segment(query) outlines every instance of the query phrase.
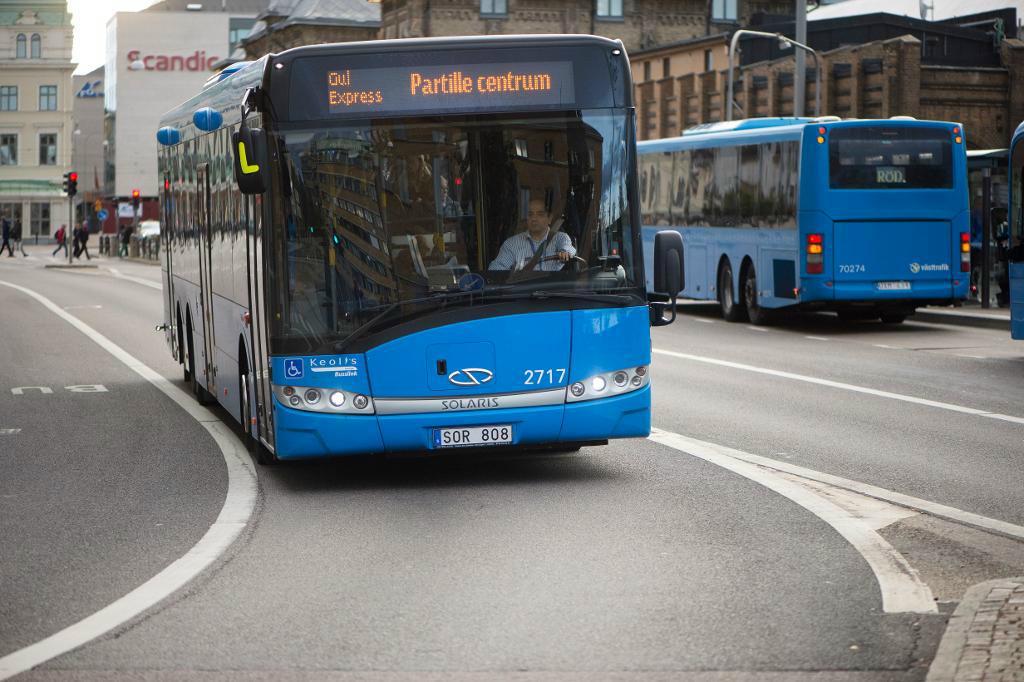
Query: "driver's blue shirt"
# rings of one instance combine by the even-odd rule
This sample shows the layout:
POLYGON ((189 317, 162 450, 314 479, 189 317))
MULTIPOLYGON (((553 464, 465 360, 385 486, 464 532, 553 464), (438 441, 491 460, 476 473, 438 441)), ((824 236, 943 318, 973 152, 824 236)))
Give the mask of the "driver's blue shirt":
MULTIPOLYGON (((542 246, 548 235, 539 240, 533 240, 527 231, 512 236, 503 243, 496 258, 490 263, 488 270, 509 270, 525 266, 542 246)), ((558 260, 541 261, 546 257, 552 257, 563 251, 568 253, 570 258, 576 255, 576 250, 567 234, 560 231, 554 234, 548 243, 533 270, 540 271, 555 271, 563 269, 564 263, 558 260)))

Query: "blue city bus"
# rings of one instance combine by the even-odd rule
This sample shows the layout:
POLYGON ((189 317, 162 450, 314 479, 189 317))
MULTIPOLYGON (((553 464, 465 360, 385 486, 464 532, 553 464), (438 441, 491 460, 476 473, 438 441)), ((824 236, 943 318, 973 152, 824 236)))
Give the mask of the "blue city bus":
POLYGON ((1024 341, 1024 211, 1022 207, 1024 196, 1024 129, 1023 122, 1015 132, 1012 138, 1010 150, 1010 161, 1008 178, 1010 215, 1008 243, 1009 251, 1009 263, 1008 267, 1011 317, 1011 338, 1024 341))
POLYGON ((638 146, 643 238, 649 243, 657 230, 676 229, 684 237, 685 298, 717 300, 726 320, 766 324, 784 309, 831 310, 848 319, 880 318, 887 323, 900 323, 919 306, 951 303, 967 296, 970 270, 969 216, 964 132, 959 124, 908 119, 844 120, 829 118, 762 118, 696 126, 677 138, 641 142, 638 146))
POLYGON ((659 238, 655 277, 661 293, 647 296, 639 226, 633 105, 629 65, 621 43, 585 35, 399 40, 301 47, 266 57, 213 77, 202 92, 164 116, 157 131, 162 199, 162 259, 166 341, 201 403, 219 402, 242 426, 242 433, 259 462, 356 454, 438 451, 456 447, 554 448, 564 450, 650 433, 650 326, 672 321, 672 298, 682 287, 681 239, 671 231, 659 238))

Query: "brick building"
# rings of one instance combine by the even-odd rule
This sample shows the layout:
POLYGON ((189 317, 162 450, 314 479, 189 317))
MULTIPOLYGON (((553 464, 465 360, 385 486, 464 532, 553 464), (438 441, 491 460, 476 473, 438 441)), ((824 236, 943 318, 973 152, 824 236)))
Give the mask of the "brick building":
POLYGON ((629 52, 719 32, 749 22, 754 15, 784 14, 791 10, 791 2, 773 0, 604 0, 422 0, 382 0, 380 38, 391 38, 469 35, 557 33, 586 33, 622 40, 629 52))
POLYGON ((326 43, 373 40, 378 37, 381 25, 381 5, 367 0, 274 0, 260 16, 249 34, 242 42, 245 59, 256 59, 268 53, 279 52, 296 46, 326 43))
MULTIPOLYGON (((929 35, 918 36, 911 29, 903 35, 820 51, 822 66, 821 114, 851 118, 884 118, 902 114, 924 119, 952 120, 964 123, 970 149, 1005 147, 1017 123, 1024 117, 1024 42, 1010 38, 1001 39, 995 48, 989 35, 979 31, 978 43, 986 45, 987 52, 979 52, 974 64, 964 63, 967 48, 954 51, 948 59, 929 53, 929 35)), ((632 57, 638 116, 638 139, 651 139, 678 135, 684 129, 697 124, 723 120, 728 77, 725 35, 635 53, 632 57), (712 68, 664 74, 662 63, 702 64, 708 50, 721 61, 713 60, 712 68)), ((789 56, 745 64, 735 71, 734 96, 737 106, 733 117, 788 116, 793 114, 793 57, 789 56)), ((812 114, 816 103, 814 60, 809 58, 805 111, 812 114)), ((963 36, 962 28, 950 32, 963 36)))

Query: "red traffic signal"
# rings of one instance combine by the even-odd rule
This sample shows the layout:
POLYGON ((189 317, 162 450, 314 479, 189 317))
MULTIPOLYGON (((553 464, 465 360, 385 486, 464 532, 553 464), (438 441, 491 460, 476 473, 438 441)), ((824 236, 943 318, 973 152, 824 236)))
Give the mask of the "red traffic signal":
POLYGON ((140 204, 140 189, 133 189, 131 195, 133 208, 137 215, 140 204))
POLYGON ((132 189, 132 198, 135 199, 139 199, 140 197, 140 190, 136 189, 132 189))
POLYGON ((72 182, 77 182, 78 178, 78 173, 76 172, 70 172, 69 175, 69 180, 72 182))

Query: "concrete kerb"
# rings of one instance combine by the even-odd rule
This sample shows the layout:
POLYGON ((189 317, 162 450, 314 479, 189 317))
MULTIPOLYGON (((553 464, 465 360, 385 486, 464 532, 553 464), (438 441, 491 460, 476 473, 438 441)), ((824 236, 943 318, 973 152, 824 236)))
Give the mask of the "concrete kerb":
POLYGON ((984 312, 980 309, 950 308, 935 309, 929 308, 920 308, 908 320, 915 321, 959 325, 1002 330, 1008 333, 1010 328, 1009 310, 1002 309, 1006 314, 1001 314, 993 312, 984 312))
POLYGON ((982 605, 995 589, 1005 589, 1010 593, 1024 584, 1023 577, 998 579, 980 583, 968 589, 949 621, 935 657, 929 669, 925 682, 953 682, 959 679, 969 679, 962 676, 958 678, 957 674, 967 646, 970 630, 982 605))
POLYGON ((52 263, 43 265, 45 269, 95 269, 99 267, 95 264, 87 263, 86 264, 78 263, 71 264, 63 263, 59 264, 52 263))

